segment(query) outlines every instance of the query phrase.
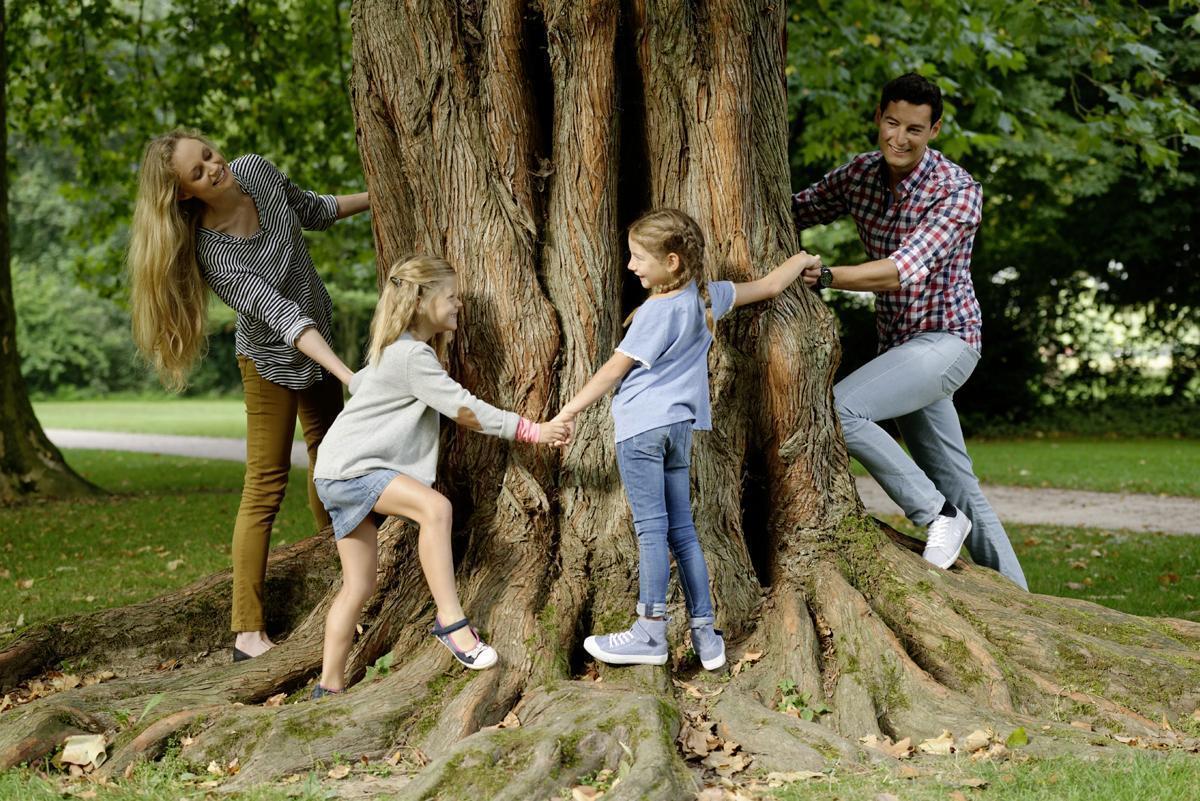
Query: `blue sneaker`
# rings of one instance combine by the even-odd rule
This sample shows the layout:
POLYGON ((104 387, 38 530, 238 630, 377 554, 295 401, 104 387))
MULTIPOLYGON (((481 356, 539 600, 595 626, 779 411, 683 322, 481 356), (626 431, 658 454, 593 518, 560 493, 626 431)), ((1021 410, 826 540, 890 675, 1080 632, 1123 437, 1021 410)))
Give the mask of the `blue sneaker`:
POLYGON ((593 657, 608 664, 619 665, 637 664, 664 665, 668 661, 667 632, 667 619, 651 619, 639 616, 629 630, 610 634, 588 636, 584 642, 584 649, 593 657))
POLYGON ((690 618, 689 624, 693 649, 700 659, 702 666, 709 671, 716 670, 724 666, 726 662, 725 648, 722 631, 714 628, 714 618, 710 617, 690 618))

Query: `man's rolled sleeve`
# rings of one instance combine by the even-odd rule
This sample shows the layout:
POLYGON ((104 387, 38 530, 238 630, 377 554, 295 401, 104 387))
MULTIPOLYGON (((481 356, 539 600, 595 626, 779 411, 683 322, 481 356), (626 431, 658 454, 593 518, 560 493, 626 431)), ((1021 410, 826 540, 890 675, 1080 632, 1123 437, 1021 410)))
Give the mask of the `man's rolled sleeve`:
POLYGON ((981 221, 982 194, 979 184, 972 182, 957 189, 928 210, 921 222, 889 257, 896 264, 901 287, 906 287, 925 279, 931 268, 976 231, 981 221))
POLYGON ((850 209, 846 195, 847 179, 856 162, 852 161, 824 175, 820 180, 794 195, 792 199, 792 215, 798 233, 814 225, 827 224, 849 213, 850 209))

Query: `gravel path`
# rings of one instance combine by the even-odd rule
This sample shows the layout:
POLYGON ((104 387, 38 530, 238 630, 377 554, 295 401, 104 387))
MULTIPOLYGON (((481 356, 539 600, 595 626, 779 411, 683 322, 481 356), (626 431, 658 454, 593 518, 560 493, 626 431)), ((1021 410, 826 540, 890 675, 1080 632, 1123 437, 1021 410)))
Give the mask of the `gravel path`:
MULTIPOLYGON (((985 493, 1004 522, 1147 531, 1200 535, 1200 499, 1128 493, 1112 493, 990 485, 984 487, 985 493)), ((245 456, 245 442, 239 439, 141 434, 55 429, 47 429, 46 434, 60 448, 97 449, 135 451, 243 461, 245 456)), ((876 514, 902 514, 873 479, 861 477, 857 481, 860 495, 869 510, 876 514)), ((293 442, 292 465, 299 467, 308 466, 304 442, 293 442)))

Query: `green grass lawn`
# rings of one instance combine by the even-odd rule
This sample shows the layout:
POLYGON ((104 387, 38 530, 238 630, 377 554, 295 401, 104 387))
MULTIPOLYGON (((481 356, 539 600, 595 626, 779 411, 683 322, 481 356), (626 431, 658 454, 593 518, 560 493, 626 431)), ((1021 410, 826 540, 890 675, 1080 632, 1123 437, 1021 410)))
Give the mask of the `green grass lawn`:
MULTIPOLYGON (((1200 497, 1200 439, 1126 439, 1073 438, 1065 439, 984 440, 967 442, 978 477, 985 483, 1041 488, 1047 487, 1108 492, 1131 492, 1200 497)), ((855 460, 852 467, 856 475, 865 475, 867 471, 855 460)))
MULTIPOLYGON (((229 566, 229 548, 244 472, 241 463, 135 453, 96 451, 66 451, 67 462, 87 478, 115 495, 102 499, 66 502, 38 502, 0 510, 0 633, 21 621, 28 624, 55 617, 145 600, 229 566)), ((274 527, 273 544, 292 542, 312 534, 316 528, 307 504, 304 469, 292 470, 283 507, 274 527)))
MULTIPOLYGON (((1136 615, 1176 617, 1200 621, 1200 540, 1193 536, 1057 526, 1006 524, 1005 528, 1021 563, 1031 592, 1086 600, 1136 615)), ((897 515, 880 518, 898 530, 915 535, 921 534, 904 517, 897 515)))
MULTIPOLYGON (((967 444, 980 477, 985 483, 1107 491, 1123 491, 1200 497, 1200 439, 1166 439, 1043 438, 1039 439, 973 441, 967 444)), ((75 401, 46 401, 33 404, 43 427, 225 437, 245 437, 244 407, 241 399, 196 399, 165 397, 161 399, 75 401)), ((864 474, 862 467, 855 462, 855 473, 864 474)))
POLYGON ((1000 763, 974 763, 965 756, 914 759, 910 764, 922 775, 910 779, 898 778, 885 768, 832 771, 828 780, 811 780, 782 787, 775 795, 784 801, 875 801, 883 792, 905 801, 948 801, 956 791, 966 798, 982 801, 1177 801, 1200 798, 1200 758, 1179 753, 1162 756, 1125 749, 1108 759, 1092 761, 1072 755, 1052 759, 1020 758, 1000 763), (981 780, 987 783, 981 787, 971 786, 981 780))
POLYGON ((161 399, 66 401, 47 401, 34 403, 35 412, 43 427, 142 433, 241 438, 245 436, 245 412, 242 398, 214 399, 196 399, 165 396, 161 399))

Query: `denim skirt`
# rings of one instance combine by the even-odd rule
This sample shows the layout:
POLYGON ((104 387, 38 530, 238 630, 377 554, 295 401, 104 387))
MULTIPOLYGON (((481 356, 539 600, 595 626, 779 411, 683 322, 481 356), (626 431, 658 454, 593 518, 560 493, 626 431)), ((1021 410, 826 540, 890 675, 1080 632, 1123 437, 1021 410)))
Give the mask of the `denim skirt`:
POLYGON ((397 471, 382 469, 352 478, 337 480, 316 478, 314 482, 318 496, 332 519, 335 540, 339 540, 349 534, 370 514, 382 493, 394 478, 400 475, 397 471))

